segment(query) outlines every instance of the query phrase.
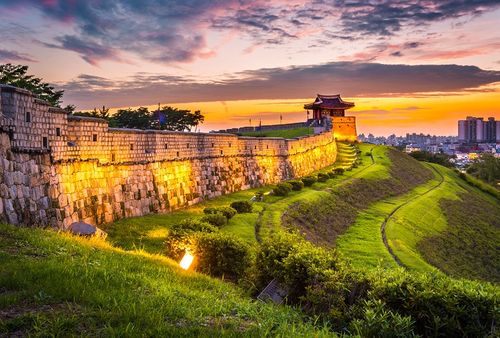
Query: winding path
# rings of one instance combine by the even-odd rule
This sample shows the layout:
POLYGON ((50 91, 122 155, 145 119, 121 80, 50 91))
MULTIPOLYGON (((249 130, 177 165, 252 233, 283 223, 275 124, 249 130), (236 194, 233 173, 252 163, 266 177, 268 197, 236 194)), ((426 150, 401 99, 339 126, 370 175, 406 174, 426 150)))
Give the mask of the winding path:
POLYGON ((386 217, 381 225, 381 230, 382 238, 383 242, 389 253, 398 265, 402 267, 406 267, 401 261, 395 254, 389 244, 387 238, 385 230, 388 222, 394 215, 399 209, 421 197, 427 194, 441 186, 444 181, 444 176, 436 169, 432 166, 430 166, 438 175, 440 180, 438 184, 434 186, 422 193, 406 201, 398 206, 389 213, 386 217))

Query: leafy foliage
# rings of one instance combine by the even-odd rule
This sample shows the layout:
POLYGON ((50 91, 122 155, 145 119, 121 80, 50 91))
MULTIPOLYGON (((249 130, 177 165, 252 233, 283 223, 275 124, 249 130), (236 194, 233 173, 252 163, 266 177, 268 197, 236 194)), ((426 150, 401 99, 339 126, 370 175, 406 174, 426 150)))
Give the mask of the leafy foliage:
POLYGON ((127 128, 163 130, 184 131, 186 130, 190 131, 204 121, 204 117, 199 110, 192 112, 189 110, 183 110, 164 105, 160 110, 150 112, 147 107, 141 107, 137 109, 122 109, 117 111, 117 113, 110 118, 110 125, 114 127, 127 128))
POLYGON ((420 161, 424 161, 432 163, 434 163, 442 165, 446 167, 453 167, 453 165, 450 161, 450 159, 454 157, 443 153, 434 153, 436 154, 426 151, 414 151, 416 152, 411 152, 409 155, 416 159, 420 161))
POLYGON ((220 233, 198 233, 194 238, 192 247, 192 251, 195 255, 197 259, 197 270, 204 273, 217 277, 222 277, 236 280, 242 277, 244 273, 250 266, 252 262, 252 255, 250 246, 239 238, 232 235, 220 233))
POLYGON ((303 189, 304 185, 305 184, 301 181, 297 180, 290 180, 286 182, 292 186, 292 190, 297 191, 299 191, 303 189))
POLYGON ((0 64, 0 83, 10 85, 29 90, 35 94, 39 98, 48 102, 52 105, 59 108, 64 91, 62 90, 55 90, 54 87, 47 83, 43 82, 43 80, 32 75, 28 75, 28 66, 8 64, 0 64))
POLYGON ((236 202, 232 202, 230 206, 234 209, 239 213, 248 213, 252 212, 252 205, 250 202, 246 201, 234 201, 236 202))
POLYGON ((472 175, 490 184, 494 184, 500 181, 500 158, 496 158, 493 154, 489 153, 482 153, 478 160, 474 161, 467 169, 467 173, 472 175))
POLYGON ((319 172, 317 178, 318 176, 318 181, 321 182, 326 182, 330 177, 327 173, 323 173, 319 172))
POLYGON ((274 195, 279 196, 286 196, 291 192, 293 187, 292 184, 285 182, 277 184, 277 185, 273 190, 274 195))
POLYGON ((228 219, 221 213, 214 213, 212 214, 207 214, 201 218, 201 222, 206 222, 220 228, 227 224, 228 219))
POLYGON ((498 288, 490 285, 451 279, 441 275, 410 273, 401 269, 388 270, 382 269, 361 272, 354 270, 340 257, 334 251, 317 247, 294 234, 277 234, 263 243, 257 257, 257 269, 260 273, 257 277, 257 285, 275 278, 288 287, 290 291, 288 300, 293 304, 300 304, 307 313, 318 316, 329 323, 336 330, 342 330, 348 327, 351 334, 380 337, 443 336, 464 336, 477 337, 495 334, 495 328, 498 288))
POLYGON ((308 187, 313 185, 318 180, 317 177, 313 176, 306 176, 301 179, 304 184, 304 186, 308 187))
POLYGON ((226 206, 222 206, 218 207, 210 207, 204 208, 203 212, 206 214, 215 214, 219 213, 224 215, 227 219, 228 220, 235 216, 237 212, 234 208, 226 206))

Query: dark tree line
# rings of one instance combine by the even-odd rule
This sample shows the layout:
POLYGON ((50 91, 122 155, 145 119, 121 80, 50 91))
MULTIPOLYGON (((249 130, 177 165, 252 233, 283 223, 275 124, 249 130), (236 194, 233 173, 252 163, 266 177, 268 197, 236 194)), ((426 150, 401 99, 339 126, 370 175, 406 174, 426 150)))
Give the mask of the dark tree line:
MULTIPOLYGON (((170 130, 179 131, 190 131, 196 128, 204 122, 204 117, 199 110, 193 112, 168 106, 164 106, 155 111, 149 111, 147 107, 142 107, 135 109, 123 109, 119 110, 113 115, 109 114, 109 109, 104 106, 100 109, 95 108, 91 111, 87 112, 76 111, 75 105, 68 105, 63 108, 73 115, 95 117, 108 120, 110 126, 115 127, 141 129, 170 130)), ((55 90, 55 88, 41 79, 28 74, 28 66, 9 64, 0 64, 0 83, 10 85, 29 90, 42 99, 48 102, 53 106, 60 107, 64 90, 55 90)))
POLYGON ((453 167, 453 163, 450 162, 450 159, 454 157, 443 153, 434 153, 436 154, 426 151, 415 151, 410 153, 410 157, 411 156, 420 161, 425 161, 427 162, 439 164, 448 167, 453 167))
POLYGON ((474 161, 467 169, 467 173, 468 173, 490 184, 494 184, 500 180, 500 158, 496 158, 493 154, 489 153, 483 153, 478 160, 474 161))
POLYGON ((159 109, 154 111, 150 111, 145 107, 141 107, 137 109, 126 109, 118 110, 118 112, 109 118, 110 126, 126 128, 148 129, 161 130, 190 131, 197 127, 204 122, 204 117, 199 110, 193 112, 168 106, 164 106, 159 109))

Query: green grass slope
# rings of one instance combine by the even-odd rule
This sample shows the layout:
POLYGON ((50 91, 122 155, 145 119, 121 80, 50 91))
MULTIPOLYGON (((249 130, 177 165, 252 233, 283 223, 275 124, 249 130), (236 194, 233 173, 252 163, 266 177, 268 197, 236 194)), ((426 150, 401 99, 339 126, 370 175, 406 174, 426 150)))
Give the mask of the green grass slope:
POLYGON ((300 128, 296 128, 280 130, 258 131, 252 132, 248 132, 238 133, 242 136, 261 137, 275 137, 290 138, 294 138, 309 135, 314 133, 313 128, 309 127, 302 127, 300 128))
POLYGON ((442 271, 452 276, 473 279, 481 279, 495 282, 499 282, 500 266, 500 249, 498 245, 500 241, 500 210, 498 201, 477 189, 467 184, 452 170, 435 164, 424 164, 434 171, 434 178, 414 188, 405 194, 386 198, 372 204, 366 209, 361 211, 353 224, 336 242, 338 250, 351 259, 353 265, 359 268, 374 267, 379 265, 395 268, 398 264, 414 271, 438 273, 442 271), (393 255, 383 243, 383 232, 387 235, 387 244, 393 255), (380 229, 385 224, 384 232, 380 229))
POLYGON ((305 235, 307 239, 321 245, 333 246, 338 236, 346 232, 349 227, 354 224, 360 212, 376 202, 392 196, 402 195, 413 188, 430 180, 433 176, 431 171, 409 156, 391 148, 376 147, 377 151, 374 155, 375 162, 383 170, 375 170, 370 168, 368 172, 364 172, 362 177, 358 177, 332 188, 327 196, 322 197, 320 201, 301 201, 291 206, 283 216, 282 221, 287 228, 296 228, 305 235))
POLYGON ((162 256, 152 255, 139 251, 122 251, 99 239, 88 240, 41 229, 21 229, 0 224, 0 336, 87 336, 91 337, 110 336, 249 336, 322 336, 328 333, 303 322, 300 313, 288 307, 278 307, 261 303, 244 296, 242 291, 233 285, 192 272, 185 272, 178 268, 176 263, 162 256))
POLYGON ((498 283, 500 282, 500 203, 489 201, 479 192, 466 187, 466 191, 460 192, 456 195, 459 199, 449 199, 443 198, 439 200, 439 206, 449 225, 437 233, 426 237, 416 245, 426 260, 446 273, 452 276, 486 280, 498 283))

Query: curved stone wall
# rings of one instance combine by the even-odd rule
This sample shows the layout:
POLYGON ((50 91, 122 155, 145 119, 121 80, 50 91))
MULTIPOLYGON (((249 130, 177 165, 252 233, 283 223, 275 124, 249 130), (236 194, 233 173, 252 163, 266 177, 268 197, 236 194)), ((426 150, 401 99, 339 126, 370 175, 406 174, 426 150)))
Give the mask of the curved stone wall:
POLYGON ((166 212, 193 204, 205 199, 252 187, 256 187, 306 175, 334 162, 337 155, 336 140, 331 132, 295 139, 239 137, 234 135, 132 130, 109 128, 107 122, 99 119, 68 116, 65 112, 38 101, 28 92, 0 86, 0 169, 2 176, 0 183, 0 221, 18 224, 66 227, 79 219, 96 225, 126 217, 138 216, 158 212, 166 212), (30 121, 26 121, 26 111, 30 111, 30 121), (5 109, 7 103, 9 114, 1 114, 5 109))

